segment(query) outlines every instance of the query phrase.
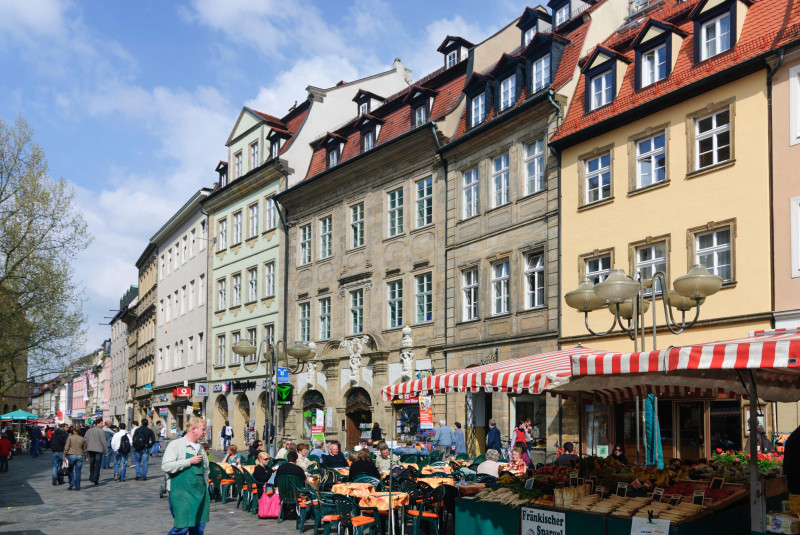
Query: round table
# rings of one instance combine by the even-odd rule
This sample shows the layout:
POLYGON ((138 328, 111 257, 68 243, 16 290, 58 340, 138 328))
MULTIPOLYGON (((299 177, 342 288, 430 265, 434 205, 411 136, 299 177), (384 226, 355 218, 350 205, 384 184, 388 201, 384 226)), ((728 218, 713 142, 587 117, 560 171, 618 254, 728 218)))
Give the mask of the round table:
POLYGON ((362 498, 374 492, 374 485, 367 483, 335 483, 331 489, 333 493, 345 495, 358 498, 362 498))
POLYGON ((424 478, 418 478, 418 480, 428 484, 433 488, 435 488, 441 485, 449 485, 453 486, 455 481, 451 478, 431 477, 426 477, 424 478))
MULTIPOLYGON (((228 474, 234 474, 233 466, 228 463, 218 463, 228 474)), ((255 465, 244 465, 239 467, 240 469, 247 470, 251 475, 254 471, 255 465)))
POLYGON ((441 473, 452 474, 452 468, 448 465, 443 466, 423 466, 421 473, 424 474, 431 474, 439 472, 441 473))
MULTIPOLYGON (((389 492, 374 492, 362 497, 359 503, 359 507, 374 507, 381 511, 388 511, 389 507, 389 492)), ((391 508, 395 509, 409 504, 409 495, 404 492, 391 492, 391 508)))

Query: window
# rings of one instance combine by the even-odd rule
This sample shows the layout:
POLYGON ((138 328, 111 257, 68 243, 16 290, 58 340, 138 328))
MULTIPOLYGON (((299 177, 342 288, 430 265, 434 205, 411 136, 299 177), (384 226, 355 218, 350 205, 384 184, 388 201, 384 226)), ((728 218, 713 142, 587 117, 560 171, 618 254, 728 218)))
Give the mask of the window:
POLYGON ((185 264, 188 258, 188 239, 185 235, 182 240, 182 264, 185 264))
POLYGON ((478 202, 479 194, 478 169, 477 167, 464 172, 463 181, 463 218, 466 219, 478 215, 478 210, 479 206, 478 202))
POLYGON ((416 206, 417 212, 416 223, 416 227, 419 228, 433 223, 432 198, 432 177, 428 177, 417 182, 417 195, 416 206))
POLYGON ((611 181, 610 158, 610 153, 606 153, 591 159, 585 161, 586 178, 586 204, 591 203, 611 197, 611 181))
POLYGON ((232 285, 233 289, 232 302, 231 306, 239 306, 241 303, 241 274, 237 273, 232 276, 232 285))
POLYGON ((533 63, 532 80, 534 93, 544 89, 550 85, 550 55, 546 55, 533 63))
POLYGON ((458 60, 458 52, 459 51, 456 50, 449 52, 446 57, 446 64, 447 68, 449 68, 457 64, 458 60))
POLYGON ((701 60, 705 60, 723 52, 731 48, 730 19, 730 12, 703 24, 701 31, 701 60))
POLYGON ((492 311, 493 315, 507 314, 509 311, 509 260, 505 260, 492 265, 492 297, 493 307, 492 311))
POLYGON ((163 299, 159 301, 158 323, 159 326, 162 325, 165 320, 165 315, 164 317, 165 312, 164 301, 163 299))
MULTIPOLYGON (((196 230, 193 228, 190 232, 190 257, 194 257, 196 253, 196 230)), ((163 256, 162 259, 163 261, 163 256)))
POLYGON ((258 297, 257 284, 257 280, 258 276, 257 272, 257 268, 253 267, 253 268, 248 269, 248 302, 252 302, 256 301, 258 297))
POLYGON ((501 206, 509 202, 509 154, 507 153, 493 159, 493 207, 501 206))
POLYGON ((165 256, 163 253, 160 258, 159 273, 159 280, 163 280, 163 278, 165 274, 165 256))
POLYGON ((189 291, 188 308, 190 311, 194 308, 195 304, 195 281, 191 279, 189 286, 189 291))
POLYGON ((274 159, 278 157, 280 152, 280 143, 278 139, 276 138, 271 142, 270 147, 270 155, 272 159, 274 159))
POLYGON ((727 282, 732 280, 731 244, 731 232, 729 227, 723 229, 696 235, 696 262, 705 266, 710 273, 720 276, 723 280, 727 282))
POLYGON ((251 154, 250 161, 251 159, 250 166, 251 170, 257 168, 259 164, 258 150, 259 146, 257 142, 250 145, 250 156, 251 154))
POLYGON ((224 310, 226 303, 226 281, 224 278, 218 280, 217 310, 224 310))
MULTIPOLYGON (((275 329, 273 324, 266 324, 264 327, 264 338, 267 342, 269 347, 272 348, 275 342, 275 329)), ((263 357, 266 361, 267 355, 266 351, 263 357)))
POLYGON ((388 193, 387 205, 388 211, 388 234, 390 237, 398 235, 403 232, 403 189, 400 188, 388 193))
POLYGON ((158 348, 158 353, 157 372, 161 372, 163 368, 163 348, 158 348))
POLYGON ((242 176, 242 153, 240 152, 234 156, 235 166, 235 178, 238 178, 242 176))
POLYGON ((181 289, 180 307, 180 311, 181 315, 185 314, 186 312, 186 286, 184 285, 181 289))
POLYGON ((414 111, 414 127, 419 127, 427 122, 427 107, 425 105, 417 107, 414 111))
POLYGON ((641 86, 645 87, 665 78, 667 74, 666 49, 666 45, 662 45, 641 54, 641 86))
POLYGON ((206 243, 207 239, 207 235, 206 222, 202 220, 201 225, 201 236, 198 250, 204 250, 205 248, 206 243))
POLYGON ((585 260, 585 278, 596 284, 605 280, 610 273, 611 261, 611 256, 607 255, 585 260))
POLYGON ((369 131, 364 134, 363 141, 363 151, 365 152, 371 150, 375 145, 375 131, 369 131))
POLYGON ((432 276, 431 272, 415 276, 416 286, 416 322, 420 323, 432 321, 432 276))
POLYGON ((167 274, 169 274, 173 269, 173 263, 172 248, 168 248, 167 267, 167 274))
MULTIPOLYGON (((239 331, 231 333, 231 346, 232 348, 237 345, 240 341, 241 337, 239 331)), ((231 365, 240 365, 240 356, 232 351, 231 358, 231 365)))
POLYGON ((369 112, 369 106, 368 102, 364 102, 359 105, 359 114, 361 115, 365 114, 369 112))
POLYGON ((329 216, 321 219, 319 224, 320 228, 320 258, 327 258, 332 256, 332 217, 329 216))
POLYGON ((276 228, 276 207, 274 199, 270 197, 271 198, 266 199, 266 204, 265 213, 266 211, 265 226, 266 226, 265 230, 272 230, 276 228))
POLYGON ((545 297, 544 293, 545 287, 545 281, 544 256, 542 252, 534 252, 526 255, 525 259, 526 263, 525 276, 526 295, 525 304, 526 308, 533 308, 545 305, 545 297))
POLYGON ((219 221, 218 228, 218 240, 219 238, 218 247, 218 251, 221 251, 227 248, 227 221, 228 220, 224 219, 219 221))
POLYGON ((613 95, 613 80, 612 71, 609 70, 591 78, 590 86, 591 88, 591 109, 596 109, 608 104, 611 102, 613 95))
POLYGON ((299 324, 300 332, 299 330, 300 341, 305 342, 310 341, 310 303, 299 303, 299 324))
POLYGON ((242 212, 238 210, 233 216, 233 240, 232 244, 237 244, 241 243, 242 237, 242 212))
POLYGON ((176 368, 181 367, 184 365, 184 342, 182 339, 179 343, 179 348, 176 352, 176 368))
POLYGON ((476 267, 462 271, 463 304, 462 321, 468 321, 473 320, 478 318, 478 271, 476 267))
MULTIPOLYGON (((257 328, 249 328, 247 331, 247 338, 250 343, 251 344, 257 347, 258 343, 257 336, 257 328)), ((252 354, 246 357, 247 362, 255 362, 257 355, 257 351, 252 354)))
POLYGON ((351 244, 352 248, 361 247, 364 243, 364 205, 362 202, 351 207, 351 244))
POLYGON ((300 227, 300 264, 303 265, 311 263, 311 225, 309 224, 300 227))
POLYGON ((319 338, 322 340, 326 340, 330 338, 331 334, 331 297, 327 297, 319 300, 319 338))
POLYGON ((545 186, 544 167, 544 145, 545 147, 544 139, 539 139, 525 146, 525 160, 524 160, 526 175, 526 194, 532 194, 544 190, 545 186))
POLYGON ((258 205, 257 203, 250 206, 248 210, 249 214, 248 239, 257 236, 259 227, 258 222, 258 205))
POLYGON ((481 93, 481 94, 473 98, 471 102, 471 126, 475 126, 481 123, 485 120, 485 107, 486 97, 485 93, 481 93))
MULTIPOLYGON (((658 271, 666 272, 667 268, 666 251, 667 247, 665 242, 641 246, 636 248, 636 263, 635 270, 639 272, 643 280, 650 279, 658 271)), ((658 282, 659 288, 656 289, 657 293, 661 293, 660 282, 658 282)), ((651 289, 647 288, 644 293, 650 295, 651 289)))
POLYGON ((338 149, 330 149, 328 152, 328 168, 335 167, 339 162, 339 153, 338 149))
POLYGON ((397 281, 392 281, 387 284, 388 296, 388 322, 389 328, 395 328, 403 325, 403 289, 402 280, 395 280, 397 281))
POLYGON ((637 188, 645 187, 659 182, 663 182, 666 178, 665 155, 665 133, 663 132, 636 142, 636 166, 637 188))
POLYGON ((558 26, 568 21, 569 19, 569 4, 565 5, 556 10, 555 17, 555 26, 558 26))
POLYGON ((180 258, 180 242, 176 242, 174 248, 175 252, 174 261, 174 270, 177 270, 180 266, 181 265, 180 258))
POLYGON ((197 356, 196 362, 201 363, 204 361, 205 352, 204 345, 204 333, 198 333, 197 356))
POLYGON ((265 264, 264 270, 265 278, 264 297, 274 297, 275 293, 275 262, 270 262, 265 264))
POLYGON ((525 31, 524 36, 524 46, 527 46, 536 34, 536 27, 532 27, 525 31))
POLYGON ((199 281, 198 296, 197 301, 199 307, 204 303, 205 291, 205 282, 204 275, 199 275, 199 281))
POLYGON ((501 82, 501 86, 500 111, 504 110, 512 106, 516 100, 516 76, 512 75, 501 82))
POLYGON ((360 334, 363 330, 363 289, 359 289, 350 292, 350 334, 360 334))
POLYGON ((696 120, 695 126, 696 171, 727 161, 731 158, 730 133, 730 109, 726 108, 720 111, 696 120))
POLYGON ((219 335, 217 338, 217 349, 216 366, 225 366, 225 335, 219 335))

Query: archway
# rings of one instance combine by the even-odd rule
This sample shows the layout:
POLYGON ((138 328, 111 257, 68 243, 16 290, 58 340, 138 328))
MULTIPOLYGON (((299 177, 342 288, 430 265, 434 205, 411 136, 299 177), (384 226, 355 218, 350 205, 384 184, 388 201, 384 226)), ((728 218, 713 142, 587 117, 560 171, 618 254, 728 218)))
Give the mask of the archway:
MULTIPOLYGON (((211 430, 215 434, 212 444, 216 439, 219 448, 223 447, 220 435, 221 430, 222 430, 226 420, 229 420, 229 413, 227 400, 224 395, 218 395, 214 405, 214 429, 211 430)), ((213 436, 209 434, 210 437, 213 436)))
POLYGON ((245 446, 249 446, 255 437, 255 424, 251 420, 250 402, 246 394, 242 393, 237 396, 236 403, 236 422, 241 425, 237 428, 233 421, 231 424, 234 428, 234 437, 239 436, 240 429, 242 434, 242 441, 245 446))
POLYGON ((353 388, 347 395, 345 404, 346 422, 346 449, 350 450, 358 444, 363 432, 368 432, 371 427, 372 415, 371 399, 368 392, 362 388, 353 388))
MULTIPOLYGON (((325 409, 325 400, 323 394, 317 390, 307 390, 302 399, 303 421, 302 438, 315 439, 312 435, 312 427, 321 427, 324 431, 325 419, 324 411, 325 409)), ((317 439, 323 440, 322 436, 317 439)))

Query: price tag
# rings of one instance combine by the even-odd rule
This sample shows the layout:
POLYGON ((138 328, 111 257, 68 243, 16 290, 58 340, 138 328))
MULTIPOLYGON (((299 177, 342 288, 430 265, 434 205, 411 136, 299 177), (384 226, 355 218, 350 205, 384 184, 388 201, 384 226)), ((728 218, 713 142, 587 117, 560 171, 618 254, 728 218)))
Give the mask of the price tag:
POLYGON ((656 487, 653 494, 653 501, 661 502, 664 494, 664 488, 658 487, 656 487))
POLYGON ((722 489, 724 484, 724 478, 717 477, 713 477, 715 478, 712 478, 709 484, 709 488, 714 489, 722 489))
POLYGON ((578 472, 576 471, 570 471, 569 473, 570 483, 570 487, 574 487, 578 485, 578 472))
POLYGON ((677 505, 681 502, 682 498, 682 495, 678 494, 673 494, 670 498, 668 503, 673 506, 677 505))
POLYGON ((628 487, 628 483, 626 482, 618 482, 617 487, 616 494, 621 497, 625 497, 627 492, 628 487))
POLYGON ((698 489, 694 491, 692 499, 692 503, 696 505, 701 505, 703 504, 704 496, 704 490, 702 489, 698 489))
POLYGON ((527 490, 531 490, 533 487, 535 481, 534 478, 531 478, 527 480, 525 484, 525 489, 527 490))

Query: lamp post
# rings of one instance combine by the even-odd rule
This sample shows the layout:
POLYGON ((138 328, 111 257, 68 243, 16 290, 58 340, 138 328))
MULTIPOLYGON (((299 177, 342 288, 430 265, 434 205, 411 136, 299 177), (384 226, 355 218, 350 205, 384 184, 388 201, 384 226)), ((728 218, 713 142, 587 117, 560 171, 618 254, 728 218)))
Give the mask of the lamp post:
POLYGON ((273 345, 266 338, 259 343, 258 348, 249 341, 242 340, 232 346, 233 352, 244 357, 244 369, 250 373, 257 371, 262 348, 269 352, 269 359, 265 361, 266 373, 266 382, 269 401, 269 425, 266 425, 266 437, 270 455, 274 457, 276 444, 276 440, 270 428, 271 424, 277 432, 277 368, 281 353, 284 360, 284 366, 291 375, 299 372, 306 361, 311 360, 316 356, 316 348, 314 342, 295 342, 293 346, 288 346, 283 340, 279 340, 273 345), (289 363, 289 356, 297 361, 293 368, 289 363), (248 357, 256 354, 255 362, 248 362, 248 357), (248 364, 255 364, 251 370, 248 364), (279 352, 283 345, 283 353, 279 352))

